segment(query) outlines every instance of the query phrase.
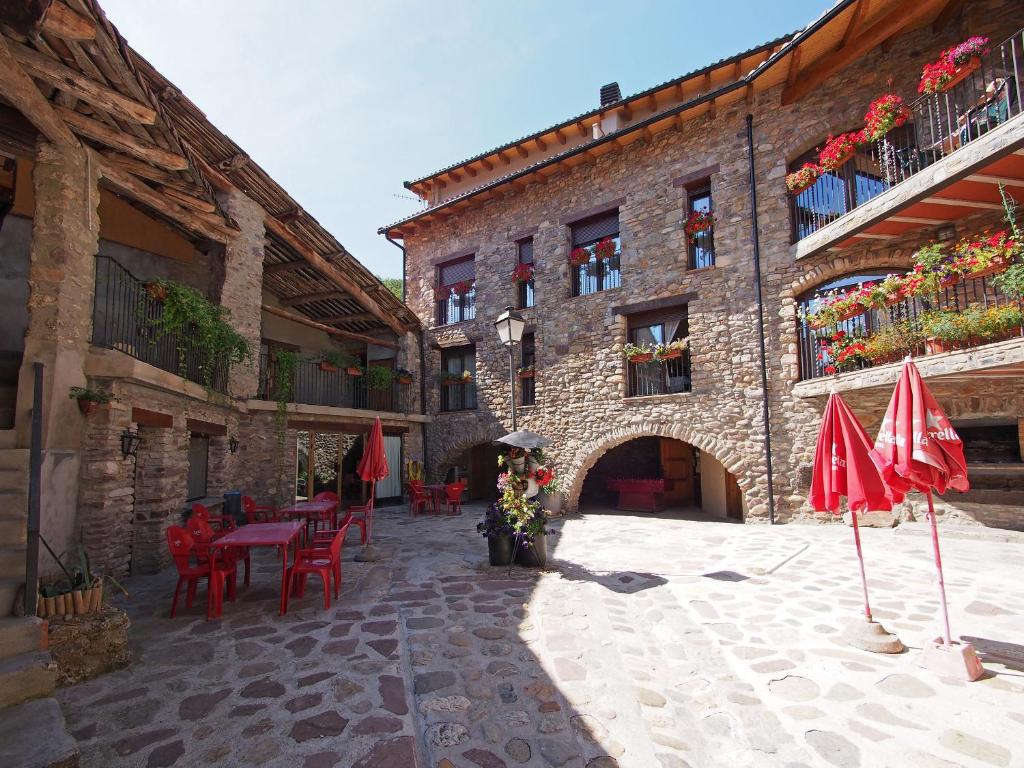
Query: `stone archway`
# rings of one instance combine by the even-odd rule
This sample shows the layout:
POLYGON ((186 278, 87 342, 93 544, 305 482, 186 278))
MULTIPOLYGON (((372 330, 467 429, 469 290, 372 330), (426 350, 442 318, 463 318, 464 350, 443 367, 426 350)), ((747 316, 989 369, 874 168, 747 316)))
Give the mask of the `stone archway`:
POLYGON ((434 450, 439 452, 440 458, 432 460, 429 470, 429 477, 434 482, 440 482, 454 465, 458 457, 472 447, 483 444, 489 444, 508 432, 500 422, 485 424, 474 420, 458 424, 458 428, 451 428, 445 435, 439 436, 435 433, 432 439, 434 450))
POLYGON ((643 437, 660 437, 678 440, 693 446, 715 458, 735 477, 745 500, 748 516, 759 517, 766 508, 759 495, 766 495, 767 484, 759 465, 755 467, 749 466, 735 446, 722 439, 699 433, 682 424, 649 424, 615 428, 608 433, 583 445, 569 458, 564 474, 567 485, 564 490, 567 508, 573 511, 578 511, 580 496, 586 476, 601 456, 611 449, 629 441, 643 437))

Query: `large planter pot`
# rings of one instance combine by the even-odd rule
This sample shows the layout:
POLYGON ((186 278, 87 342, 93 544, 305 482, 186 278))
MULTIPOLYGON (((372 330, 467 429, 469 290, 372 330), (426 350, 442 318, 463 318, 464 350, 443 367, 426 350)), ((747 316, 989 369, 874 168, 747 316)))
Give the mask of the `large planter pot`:
POLYGON ((515 562, 520 565, 526 567, 545 567, 547 558, 546 535, 542 535, 534 536, 534 540, 532 544, 527 544, 525 540, 521 542, 515 556, 515 562))
POLYGON ((513 555, 514 539, 512 534, 508 533, 492 537, 488 537, 488 548, 489 564, 493 566, 505 566, 511 564, 513 555))
POLYGON ((549 493, 541 490, 537 499, 541 504, 542 508, 553 514, 560 514, 564 503, 564 497, 561 492, 549 493))
POLYGON ((952 342, 935 337, 926 338, 926 349, 928 354, 938 354, 953 351, 958 347, 952 342))

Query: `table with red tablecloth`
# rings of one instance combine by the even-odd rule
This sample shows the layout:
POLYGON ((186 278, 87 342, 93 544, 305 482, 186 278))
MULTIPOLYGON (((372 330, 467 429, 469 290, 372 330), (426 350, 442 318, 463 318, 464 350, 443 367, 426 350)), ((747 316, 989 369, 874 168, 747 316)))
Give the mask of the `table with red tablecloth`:
POLYGON ((282 577, 281 582, 282 596, 287 586, 288 548, 293 545, 297 551, 297 540, 307 524, 303 519, 286 522, 253 524, 238 528, 211 542, 211 550, 221 549, 229 547, 280 547, 282 562, 282 577))
POLYGON ((610 478, 605 481, 607 489, 618 493, 617 509, 625 511, 658 512, 664 509, 665 480, 660 478, 610 478))

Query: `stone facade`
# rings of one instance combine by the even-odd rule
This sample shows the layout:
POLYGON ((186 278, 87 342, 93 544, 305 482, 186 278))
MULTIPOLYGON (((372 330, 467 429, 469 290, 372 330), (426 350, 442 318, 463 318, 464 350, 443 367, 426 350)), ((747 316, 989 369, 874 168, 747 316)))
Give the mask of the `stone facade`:
MULTIPOLYGON (((532 231, 537 307, 521 311, 536 339, 536 405, 519 409, 519 426, 539 432, 554 440, 549 452, 566 482, 567 506, 574 510, 587 470, 611 447, 644 435, 679 438, 714 456, 738 479, 749 521, 768 520, 766 467, 745 119, 753 113, 754 148, 777 520, 805 514, 806 481, 823 400, 802 398, 793 392, 798 378, 796 298, 817 284, 865 269, 906 268, 916 241, 887 241, 793 261, 789 204, 783 180, 790 161, 832 134, 859 127, 870 101, 889 90, 912 97, 923 64, 968 34, 985 34, 1000 41, 1022 25, 1020 16, 1007 1, 972 4, 959 22, 936 34, 929 28, 898 37, 885 52, 874 50, 793 105, 781 106, 781 86, 757 95, 753 103, 720 108, 714 118, 701 117, 548 176, 544 182, 507 192, 438 222, 422 222, 404 239, 408 250, 407 301, 425 324, 427 409, 435 418, 428 431, 429 474, 439 479, 465 448, 493 439, 509 430, 508 360, 491 323, 505 305, 516 303, 510 273, 518 260, 515 239, 532 231), (693 391, 653 397, 626 397, 625 344, 628 320, 612 308, 687 295, 693 391), (570 296, 570 228, 564 222, 589 209, 618 204, 622 287, 578 297, 570 296), (450 255, 475 254, 477 319, 439 327, 433 295, 437 264, 450 255), (686 194, 673 180, 709 175, 715 210, 715 265, 706 269, 687 270, 686 194), (442 348, 475 345, 477 410, 441 414, 436 374, 441 370, 442 348)), ((979 379, 966 399, 980 409, 1006 385, 979 379)), ((886 405, 851 399, 870 430, 886 405)), ((953 392, 939 386, 940 400, 955 413, 961 407, 953 392)), ((965 230, 992 219, 991 215, 960 223, 965 230)), ((1021 415, 1020 402, 1005 406, 1021 415)))

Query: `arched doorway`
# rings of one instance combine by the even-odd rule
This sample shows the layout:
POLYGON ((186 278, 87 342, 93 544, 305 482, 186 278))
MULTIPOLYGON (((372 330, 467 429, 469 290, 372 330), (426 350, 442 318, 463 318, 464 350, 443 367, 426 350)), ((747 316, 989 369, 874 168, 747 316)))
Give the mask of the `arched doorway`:
POLYGON ((655 436, 639 436, 609 448, 589 469, 583 481, 579 499, 579 510, 584 513, 621 512, 673 512, 705 515, 710 518, 742 520, 744 516, 744 498, 736 479, 715 457, 691 444, 674 438, 655 436))

